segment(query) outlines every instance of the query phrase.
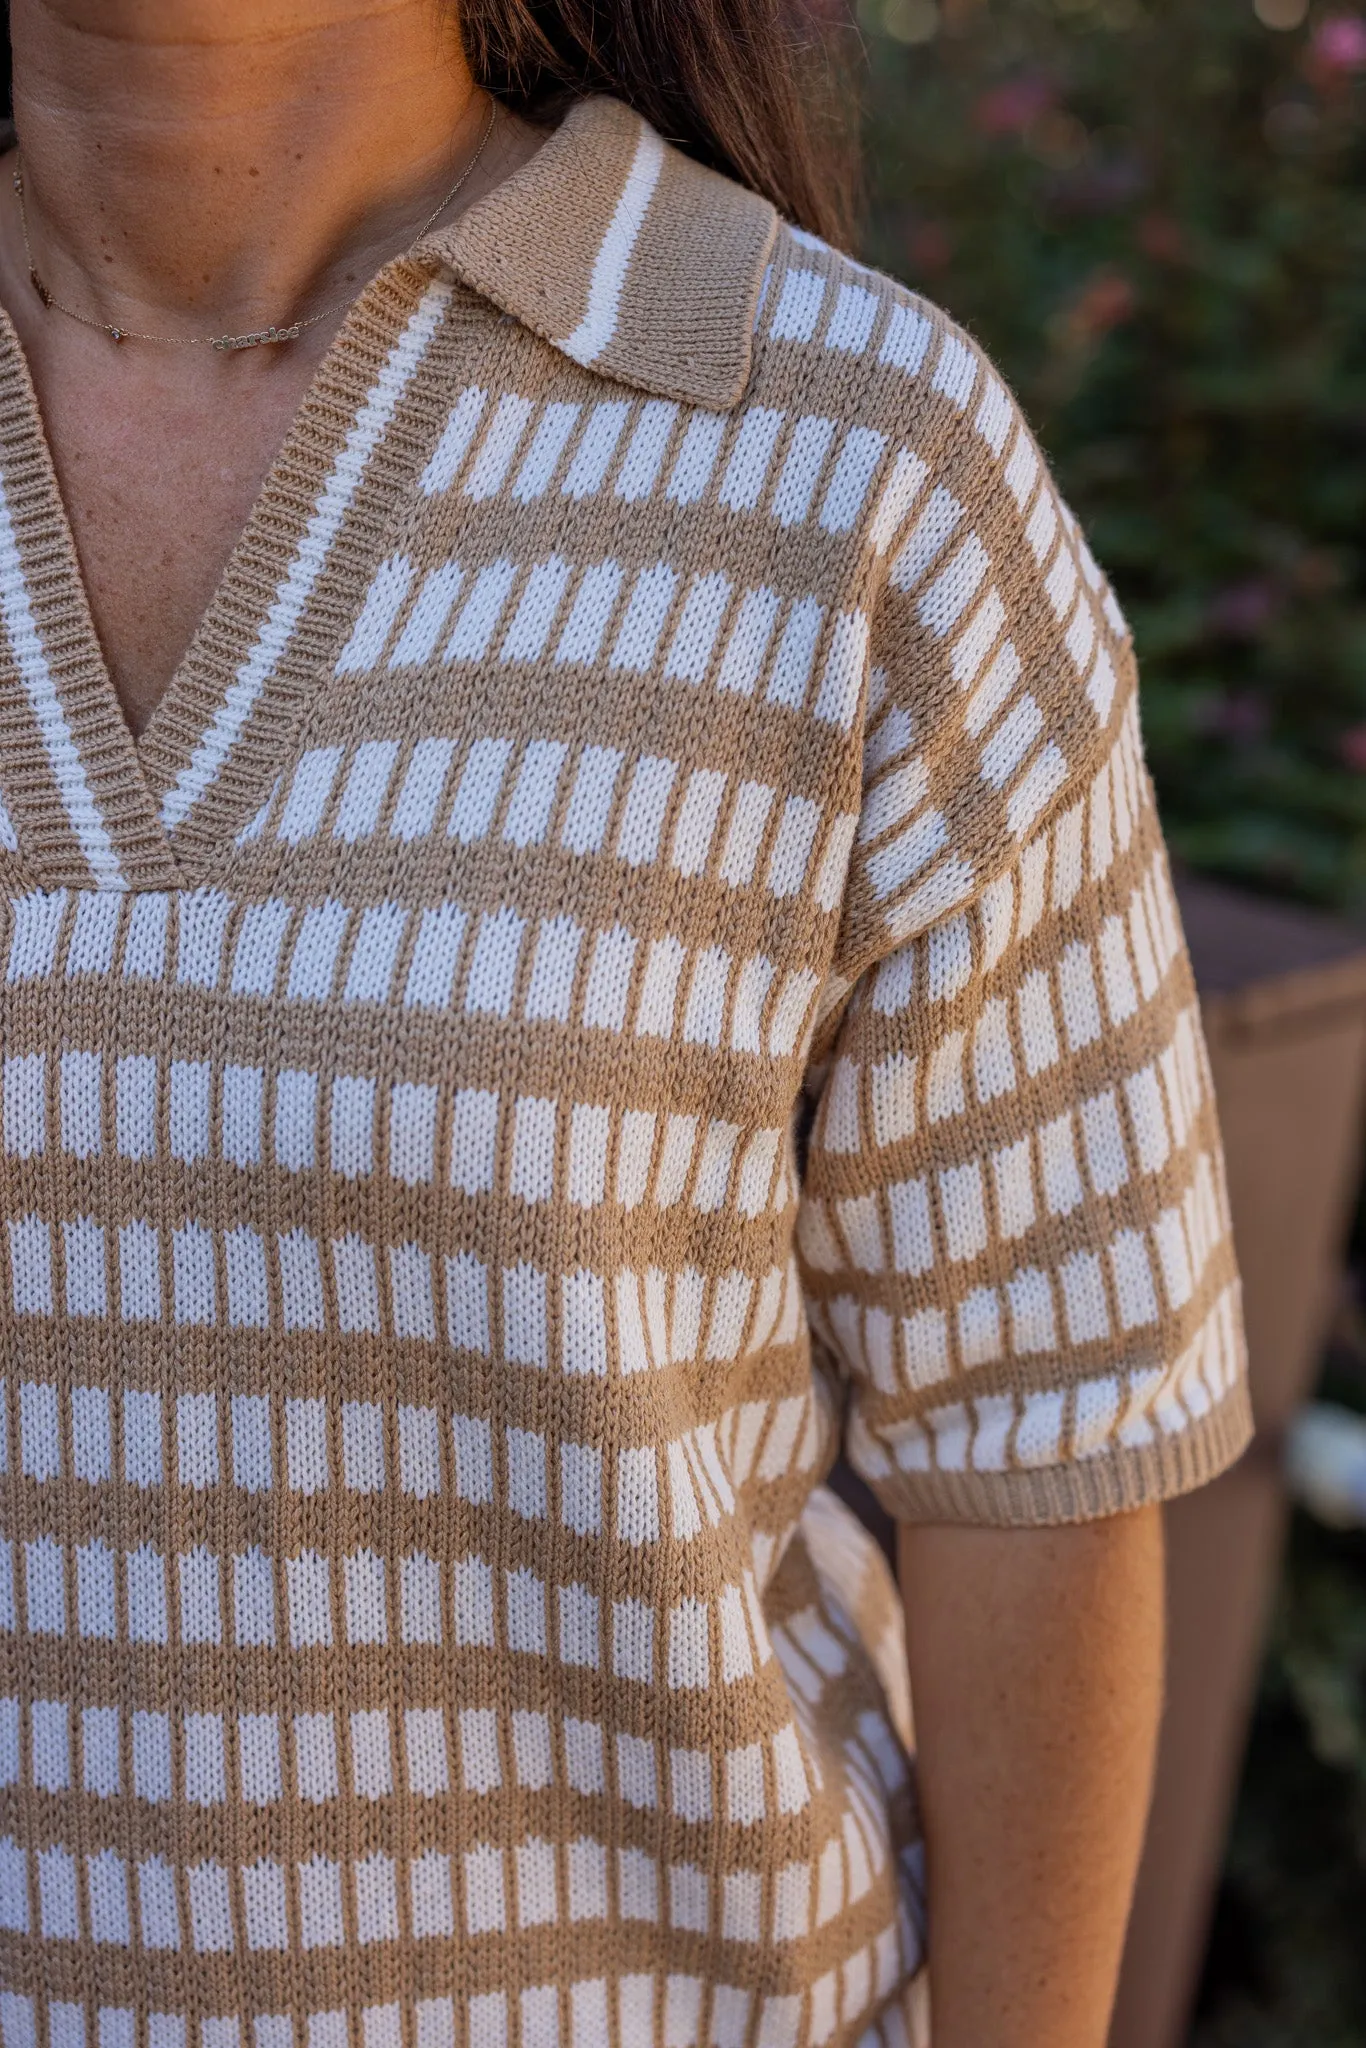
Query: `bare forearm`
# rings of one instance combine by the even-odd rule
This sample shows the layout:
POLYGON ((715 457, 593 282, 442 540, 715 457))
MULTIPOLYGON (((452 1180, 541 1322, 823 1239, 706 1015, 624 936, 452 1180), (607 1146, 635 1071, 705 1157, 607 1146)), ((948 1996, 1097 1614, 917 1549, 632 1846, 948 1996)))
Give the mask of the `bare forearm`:
POLYGON ((929 1863, 934 2048, 1103 2048, 1148 1803, 1161 1691, 1162 1633, 1161 1523, 1154 1509, 1077 1528, 1025 1531, 931 1527, 902 1529, 901 1557, 929 1863))

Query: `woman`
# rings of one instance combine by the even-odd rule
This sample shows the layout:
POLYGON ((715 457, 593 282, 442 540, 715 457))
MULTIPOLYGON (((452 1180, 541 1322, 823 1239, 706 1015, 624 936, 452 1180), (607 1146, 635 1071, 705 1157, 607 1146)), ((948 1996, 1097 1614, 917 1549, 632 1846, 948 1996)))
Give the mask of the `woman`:
POLYGON ((13 0, 17 154, 0 237, 0 638, 5 1448, 0 1594, 0 2012, 5 2048, 734 2048, 907 2041, 922 1983, 922 1838, 891 1581, 821 1482, 839 1443, 900 1523, 933 1951, 934 2048, 1100 2048, 1142 1824, 1160 1683, 1159 1499, 1210 1478, 1246 1439, 1236 1297, 1208 1075, 1140 750, 1125 626, 999 379, 946 318, 819 240, 825 187, 770 0, 677 0, 656 9, 439 0, 13 0))

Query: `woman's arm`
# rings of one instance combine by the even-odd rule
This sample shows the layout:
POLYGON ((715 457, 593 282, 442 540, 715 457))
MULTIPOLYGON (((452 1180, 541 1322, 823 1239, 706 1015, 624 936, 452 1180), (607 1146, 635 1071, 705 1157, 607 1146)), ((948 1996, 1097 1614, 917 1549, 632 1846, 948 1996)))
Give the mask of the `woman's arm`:
POLYGON ((1103 2048, 1147 1810, 1161 1698, 1163 1608, 1161 1511, 1151 1508, 1082 1526, 1021 1530, 944 1526, 903 1526, 900 1552, 929 1866, 933 2048, 1103 2048))

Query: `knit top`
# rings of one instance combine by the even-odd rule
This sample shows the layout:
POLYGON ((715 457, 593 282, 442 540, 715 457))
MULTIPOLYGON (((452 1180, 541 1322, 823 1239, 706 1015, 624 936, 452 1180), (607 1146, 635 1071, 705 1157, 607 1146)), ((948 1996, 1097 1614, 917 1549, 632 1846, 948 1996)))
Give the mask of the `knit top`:
POLYGON ((135 743, 103 665, 21 350, 0 322, 0 1363, 0 2025, 8 2048, 897 2048, 922 1939, 919 1844, 891 1579, 822 1482, 840 1446, 897 1518, 1026 1526, 1108 1515, 1200 1484, 1240 1451, 1248 1430, 1235 1276, 1208 1067, 1141 750, 1126 626, 1007 391, 972 342, 932 306, 780 222, 766 202, 689 162, 616 102, 576 109, 526 168, 367 287, 323 363, 164 701, 135 743))

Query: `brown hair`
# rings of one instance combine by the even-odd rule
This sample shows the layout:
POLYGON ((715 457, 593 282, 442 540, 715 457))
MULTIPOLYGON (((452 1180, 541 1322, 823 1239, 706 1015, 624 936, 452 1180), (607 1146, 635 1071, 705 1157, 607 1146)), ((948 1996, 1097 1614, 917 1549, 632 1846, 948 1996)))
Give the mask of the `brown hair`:
POLYGON ((803 0, 461 0, 460 17, 467 57, 477 81, 512 110, 537 123, 554 119, 573 98, 600 92, 624 100, 684 152, 768 197, 784 216, 802 227, 846 247, 852 237, 856 170, 850 123, 840 117, 850 99, 840 91, 832 63, 834 44, 803 0))

